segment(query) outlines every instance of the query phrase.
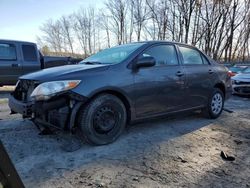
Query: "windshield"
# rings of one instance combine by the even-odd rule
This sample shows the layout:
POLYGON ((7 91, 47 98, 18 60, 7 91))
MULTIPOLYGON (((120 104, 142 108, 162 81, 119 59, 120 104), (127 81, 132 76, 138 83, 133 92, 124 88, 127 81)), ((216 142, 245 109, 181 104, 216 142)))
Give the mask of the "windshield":
POLYGON ((99 52, 87 58, 80 62, 80 64, 94 63, 105 64, 116 64, 121 62, 126 59, 129 55, 140 47, 146 43, 134 43, 132 44, 128 44, 116 46, 99 52))

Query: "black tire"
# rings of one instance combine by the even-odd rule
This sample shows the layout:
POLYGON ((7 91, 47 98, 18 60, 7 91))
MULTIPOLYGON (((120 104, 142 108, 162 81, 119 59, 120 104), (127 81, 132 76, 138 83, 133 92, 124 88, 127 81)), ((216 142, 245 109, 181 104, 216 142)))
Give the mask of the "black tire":
POLYGON ((96 97, 88 103, 88 104, 81 108, 78 114, 78 124, 84 138, 89 144, 96 145, 103 145, 108 144, 113 142, 120 136, 124 129, 126 125, 126 117, 127 119, 126 109, 123 103, 120 99, 113 95, 109 94, 103 94, 96 97))
POLYGON ((205 110, 204 111, 205 116, 212 119, 215 119, 219 117, 223 110, 224 104, 224 96, 223 92, 219 89, 218 88, 214 88, 214 90, 209 98, 207 106, 205 110))

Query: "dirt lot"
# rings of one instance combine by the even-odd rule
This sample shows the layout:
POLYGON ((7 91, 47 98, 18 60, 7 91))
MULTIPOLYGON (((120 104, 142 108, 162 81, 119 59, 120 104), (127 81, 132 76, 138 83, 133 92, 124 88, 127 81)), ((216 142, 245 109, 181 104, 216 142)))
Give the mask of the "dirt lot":
POLYGON ((2 88, 0 92, 0 137, 7 149, 26 187, 116 187, 229 187, 250 187, 250 98, 242 98, 234 96, 230 100, 226 102, 226 108, 233 110, 233 114, 224 111, 220 118, 213 120, 206 119, 198 114, 183 117, 182 115, 175 117, 128 126, 124 134, 115 143, 105 146, 95 147, 82 143, 81 148, 73 152, 66 152, 65 149, 68 139, 67 134, 60 132, 55 135, 40 135, 38 130, 29 120, 22 120, 19 115, 10 116, 6 98, 9 94, 2 88), (235 157, 235 161, 232 162, 223 160, 220 156, 221 150, 235 157))

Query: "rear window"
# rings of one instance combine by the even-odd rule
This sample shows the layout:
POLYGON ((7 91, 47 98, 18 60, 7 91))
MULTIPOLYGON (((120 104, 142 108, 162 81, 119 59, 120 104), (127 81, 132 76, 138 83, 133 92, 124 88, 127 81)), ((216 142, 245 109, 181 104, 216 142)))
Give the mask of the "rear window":
POLYGON ((24 61, 37 61, 37 53, 36 48, 32 45, 22 45, 22 48, 24 61))
POLYGON ((196 65, 203 64, 203 61, 200 54, 197 50, 191 48, 185 47, 180 46, 179 48, 183 58, 183 63, 186 65, 196 65))
POLYGON ((16 49, 15 45, 12 44, 0 43, 0 60, 15 60, 17 59, 16 54, 16 49))

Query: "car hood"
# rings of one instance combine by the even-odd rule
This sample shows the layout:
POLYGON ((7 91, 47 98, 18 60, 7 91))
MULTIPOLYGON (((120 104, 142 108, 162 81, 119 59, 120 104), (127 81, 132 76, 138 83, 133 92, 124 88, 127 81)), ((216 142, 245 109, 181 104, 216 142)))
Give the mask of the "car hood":
POLYGON ((239 74, 235 75, 237 76, 232 77, 232 80, 235 80, 245 82, 250 82, 250 73, 241 73, 239 74))
POLYGON ((91 71, 101 71, 105 70, 110 66, 108 65, 99 65, 101 64, 95 65, 82 65, 78 64, 76 65, 68 65, 50 68, 44 69, 36 72, 30 73, 20 77, 20 79, 34 80, 39 81, 51 81, 55 80, 72 79, 79 79, 83 74, 82 75, 83 71, 85 73, 91 71))

